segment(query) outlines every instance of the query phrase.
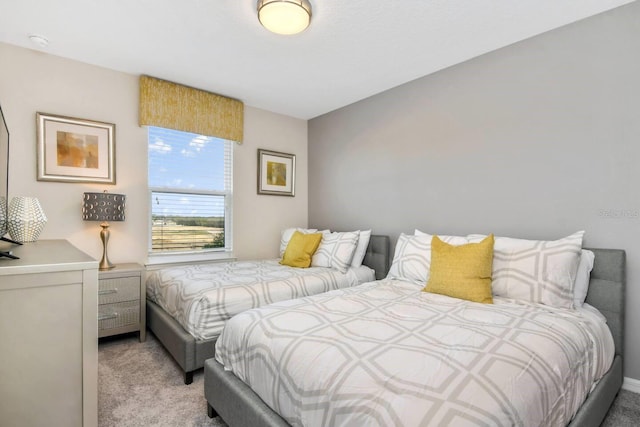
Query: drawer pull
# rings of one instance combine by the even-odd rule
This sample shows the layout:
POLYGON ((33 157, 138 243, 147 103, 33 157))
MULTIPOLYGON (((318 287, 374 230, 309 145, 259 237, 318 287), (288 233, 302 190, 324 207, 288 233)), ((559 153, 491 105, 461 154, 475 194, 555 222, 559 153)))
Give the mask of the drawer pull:
POLYGON ((118 292, 118 289, 116 288, 114 289, 100 290, 98 293, 98 295, 104 295, 113 294, 118 292))
POLYGON ((118 317, 118 313, 116 311, 116 313, 100 315, 98 317, 98 321, 113 319, 118 317))

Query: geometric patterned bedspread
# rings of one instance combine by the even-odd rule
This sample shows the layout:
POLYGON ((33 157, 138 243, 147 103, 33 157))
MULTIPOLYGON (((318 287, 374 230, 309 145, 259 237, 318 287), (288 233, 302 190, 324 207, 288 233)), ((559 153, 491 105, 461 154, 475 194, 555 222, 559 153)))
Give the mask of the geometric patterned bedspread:
POLYGON ((217 337, 229 318, 245 310, 288 299, 297 298, 352 286, 375 279, 373 270, 365 266, 349 270, 344 274, 335 269, 322 267, 296 268, 280 265, 277 260, 260 260, 188 265, 158 270, 151 273, 146 280, 147 297, 156 303, 177 321, 183 328, 197 339, 203 340, 217 337))
POLYGON ((293 425, 323 426, 564 426, 569 422, 594 384, 609 368, 613 358, 613 338, 597 311, 556 309, 537 304, 494 298, 494 305, 469 302, 421 291, 422 285, 387 279, 352 288, 280 303, 245 312, 231 319, 217 341, 215 358, 249 386, 275 411, 293 425))

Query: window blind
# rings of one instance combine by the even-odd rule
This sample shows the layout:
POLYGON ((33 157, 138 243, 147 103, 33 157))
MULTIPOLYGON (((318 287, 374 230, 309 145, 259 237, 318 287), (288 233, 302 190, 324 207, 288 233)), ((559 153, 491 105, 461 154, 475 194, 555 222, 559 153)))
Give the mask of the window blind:
POLYGON ((194 251, 221 248, 231 249, 231 225, 233 142, 217 138, 155 127, 148 127, 149 153, 149 177, 150 203, 152 218, 150 252, 183 251, 194 251))

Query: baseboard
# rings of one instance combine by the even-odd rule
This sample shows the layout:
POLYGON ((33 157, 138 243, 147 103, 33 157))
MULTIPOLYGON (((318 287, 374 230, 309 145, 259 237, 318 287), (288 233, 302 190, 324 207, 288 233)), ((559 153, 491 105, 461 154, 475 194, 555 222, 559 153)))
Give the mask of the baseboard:
POLYGON ((640 393, 640 380, 635 379, 627 377, 624 377, 623 383, 622 385, 622 389, 636 393, 640 393))

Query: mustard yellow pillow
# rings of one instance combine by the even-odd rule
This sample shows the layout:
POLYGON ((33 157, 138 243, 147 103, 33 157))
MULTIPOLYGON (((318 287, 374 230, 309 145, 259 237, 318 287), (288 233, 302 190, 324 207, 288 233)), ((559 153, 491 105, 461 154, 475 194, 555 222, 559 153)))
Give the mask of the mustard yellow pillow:
POLYGON ((479 243, 472 243, 458 246, 454 246, 441 241, 437 236, 433 236, 431 246, 431 255, 430 276, 423 291, 445 295, 452 297, 476 302, 492 304, 492 268, 494 241, 494 237, 492 233, 479 243))
POLYGON ((322 233, 315 233, 305 234, 298 231, 295 231, 288 243, 282 258, 279 264, 296 267, 308 268, 311 264, 312 256, 318 248, 322 238, 322 233))

